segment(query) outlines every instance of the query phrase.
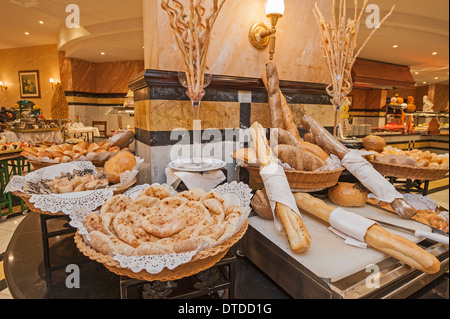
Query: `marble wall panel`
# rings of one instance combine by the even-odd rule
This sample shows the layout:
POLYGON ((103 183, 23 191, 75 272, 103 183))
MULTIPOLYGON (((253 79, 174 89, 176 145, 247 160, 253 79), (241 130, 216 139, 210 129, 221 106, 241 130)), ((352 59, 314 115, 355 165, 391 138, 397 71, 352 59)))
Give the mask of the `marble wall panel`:
MULTIPOLYGON (((213 30, 208 59, 209 69, 215 74, 254 77, 260 77, 269 58, 268 48, 260 50, 253 47, 248 38, 249 30, 253 24, 260 22, 270 25, 269 19, 265 15, 265 0, 242 0, 238 1, 226 1, 213 30)), ((287 80, 320 83, 329 83, 329 75, 320 45, 320 37, 319 28, 313 14, 313 7, 316 1, 302 0, 285 0, 286 12, 277 25, 277 35, 276 52, 274 60, 278 67, 280 78, 287 80)), ((176 71, 181 69, 182 65, 180 56, 166 12, 160 9, 161 0, 144 0, 145 15, 144 16, 145 68, 150 69, 169 70, 176 71)), ((327 0, 318 0, 317 2, 324 15, 331 14, 331 2, 327 0)))
MULTIPOLYGON (((150 131, 171 131, 178 128, 192 130, 193 116, 193 108, 190 101, 160 100, 147 100, 135 102, 135 123, 136 127, 150 131)), ((236 102, 212 102, 206 101, 201 103, 201 109, 200 114, 203 129, 212 128, 224 129, 227 128, 239 128, 240 103, 236 102)))
POLYGON ((61 69, 62 78, 66 82, 65 87, 70 88, 70 91, 96 93, 128 93, 128 84, 131 78, 133 77, 144 69, 144 65, 143 61, 122 61, 102 63, 94 63, 78 59, 70 58, 65 58, 66 61, 62 63, 62 68, 69 64, 71 68, 69 71, 66 66, 66 68, 61 69), (71 73, 71 78, 66 74, 71 73), (69 84, 71 81, 71 86, 69 84))

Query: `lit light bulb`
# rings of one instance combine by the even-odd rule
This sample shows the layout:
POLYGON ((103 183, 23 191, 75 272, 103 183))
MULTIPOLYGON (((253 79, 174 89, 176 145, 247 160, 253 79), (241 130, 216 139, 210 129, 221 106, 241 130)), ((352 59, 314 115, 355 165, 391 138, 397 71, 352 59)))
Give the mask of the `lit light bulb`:
POLYGON ((268 0, 266 6, 266 15, 274 14, 278 14, 283 15, 285 10, 285 7, 284 0, 268 0))

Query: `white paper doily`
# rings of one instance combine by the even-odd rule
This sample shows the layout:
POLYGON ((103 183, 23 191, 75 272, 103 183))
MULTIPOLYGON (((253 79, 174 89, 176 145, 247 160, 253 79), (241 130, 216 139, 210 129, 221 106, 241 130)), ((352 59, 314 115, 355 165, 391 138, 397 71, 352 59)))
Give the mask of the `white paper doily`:
MULTIPOLYGON (((126 256, 118 254, 114 254, 113 259, 119 262, 120 266, 131 270, 136 273, 144 270, 151 274, 155 274, 160 273, 165 267, 171 270, 181 265, 187 263, 200 251, 204 250, 204 245, 200 245, 196 250, 184 253, 164 255, 158 256, 154 255, 150 256, 126 256)), ((223 196, 230 206, 240 206, 243 213, 234 233, 221 241, 224 242, 233 236, 236 232, 240 230, 247 219, 251 211, 250 203, 252 196, 251 190, 246 184, 242 183, 232 182, 232 183, 221 185, 214 190, 223 196)), ((70 215, 71 220, 70 225, 78 229, 79 234, 83 235, 85 241, 89 246, 89 238, 86 230, 83 225, 84 216, 93 212, 83 207, 75 207, 70 215)), ((140 192, 151 186, 147 184, 132 187, 124 194, 132 198, 136 198, 140 192)), ((170 189, 173 196, 177 194, 175 190, 167 184, 162 184, 170 189)), ((161 184, 152 184, 156 186, 161 184)))
MULTIPOLYGON (((132 170, 122 173, 120 183, 107 188, 89 191, 68 193, 64 194, 32 194, 29 201, 37 208, 43 211, 53 214, 61 212, 68 215, 72 213, 74 207, 84 207, 91 211, 96 209, 102 205, 110 198, 114 195, 114 190, 131 182, 136 176, 144 160, 136 156, 137 163, 132 170)), ((35 183, 47 179, 53 179, 63 173, 71 172, 78 170, 90 169, 97 173, 96 167, 89 161, 84 162, 80 161, 65 163, 43 168, 32 172, 24 176, 13 176, 5 189, 5 192, 12 192, 16 191, 24 193, 23 188, 27 182, 31 182, 35 183)))

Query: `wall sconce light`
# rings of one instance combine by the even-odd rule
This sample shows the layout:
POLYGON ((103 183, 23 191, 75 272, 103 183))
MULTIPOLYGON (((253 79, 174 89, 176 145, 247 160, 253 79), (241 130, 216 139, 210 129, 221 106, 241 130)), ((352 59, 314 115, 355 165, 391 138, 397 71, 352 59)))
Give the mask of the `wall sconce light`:
POLYGON ((52 78, 50 78, 50 82, 51 84, 53 90, 55 86, 55 80, 52 78))
POLYGON ((259 49, 263 49, 269 45, 270 60, 272 60, 275 52, 276 34, 276 26, 279 19, 284 15, 285 7, 284 0, 267 0, 266 7, 266 16, 270 19, 271 23, 271 28, 269 28, 263 23, 255 23, 250 30, 249 37, 252 44, 255 48, 259 49))
POLYGON ((0 89, 3 93, 4 90, 6 93, 7 89, 7 86, 5 85, 4 84, 1 80, 0 82, 0 89))

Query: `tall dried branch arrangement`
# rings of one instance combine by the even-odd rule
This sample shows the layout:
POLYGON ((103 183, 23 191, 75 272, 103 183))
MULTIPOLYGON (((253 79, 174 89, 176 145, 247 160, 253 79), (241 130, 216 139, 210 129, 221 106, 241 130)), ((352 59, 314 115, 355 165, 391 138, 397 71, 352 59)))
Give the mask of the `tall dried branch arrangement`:
POLYGON ((206 62, 213 26, 224 4, 225 0, 189 0, 189 11, 185 13, 185 7, 181 0, 162 0, 162 8, 168 13, 171 27, 173 30, 178 47, 181 53, 184 65, 191 98, 198 98, 198 95, 203 91, 204 81, 204 75, 207 68, 206 62), (211 8, 208 13, 205 4, 206 1, 212 1, 211 8))
POLYGON ((390 11, 371 32, 358 51, 356 51, 359 29, 360 31, 361 20, 367 6, 368 0, 364 1, 362 8, 358 13, 358 0, 353 0, 354 4, 354 13, 353 17, 347 15, 347 0, 340 0, 338 14, 336 11, 335 0, 332 0, 332 17, 330 21, 326 22, 316 2, 314 13, 320 28, 322 39, 322 45, 331 76, 331 84, 326 88, 327 92, 332 98, 332 103, 339 108, 347 101, 347 96, 351 91, 353 87, 351 72, 357 58, 370 39, 374 34, 394 11, 395 4, 390 11))

